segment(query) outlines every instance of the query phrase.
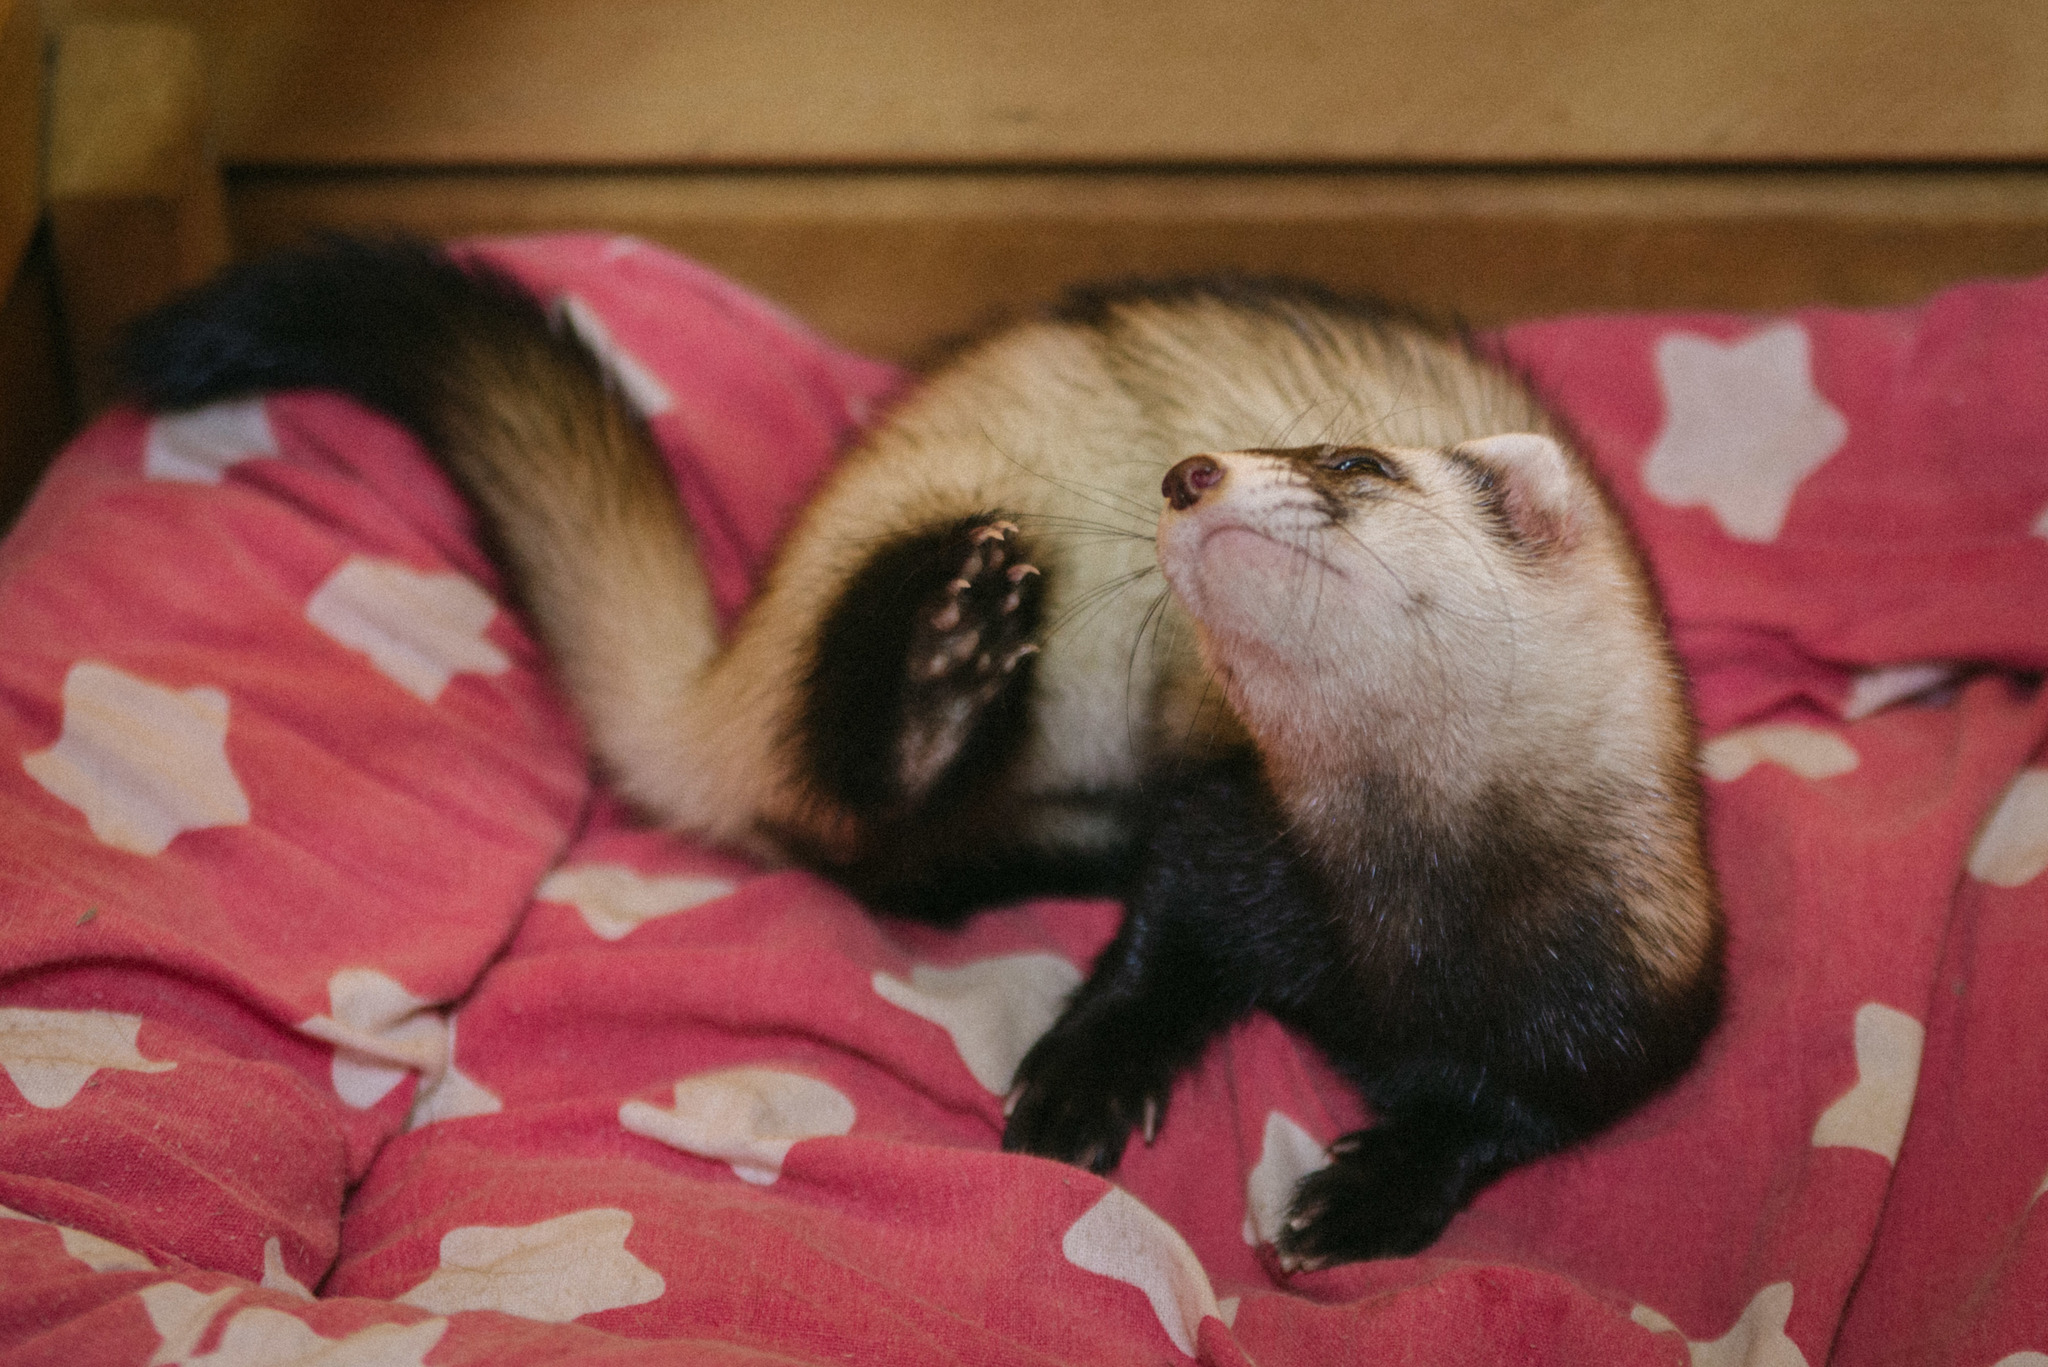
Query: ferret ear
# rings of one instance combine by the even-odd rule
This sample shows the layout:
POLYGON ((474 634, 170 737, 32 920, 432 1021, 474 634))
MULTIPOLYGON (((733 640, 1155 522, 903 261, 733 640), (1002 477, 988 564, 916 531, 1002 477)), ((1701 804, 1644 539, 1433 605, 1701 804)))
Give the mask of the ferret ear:
POLYGON ((1553 438, 1533 433, 1511 433, 1465 442, 1454 448, 1454 454, 1477 463, 1493 477, 1492 495, 1499 509, 1521 539, 1541 548, 1566 548, 1576 541, 1586 515, 1583 503, 1589 492, 1573 467, 1572 459, 1553 438))

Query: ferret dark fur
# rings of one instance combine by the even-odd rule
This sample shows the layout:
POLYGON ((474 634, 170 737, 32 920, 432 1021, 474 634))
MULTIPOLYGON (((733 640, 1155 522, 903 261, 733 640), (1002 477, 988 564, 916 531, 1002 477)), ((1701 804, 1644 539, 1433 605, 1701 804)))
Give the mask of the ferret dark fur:
POLYGON ((512 280, 418 243, 338 241, 244 265, 143 321, 125 353, 132 391, 154 407, 182 408, 261 390, 320 385, 350 394, 416 430, 473 502, 614 783, 658 820, 771 859, 798 858, 843 878, 882 909, 942 921, 1029 891, 1122 891, 1129 907, 1121 932, 1018 1072, 1004 1146, 1110 1170, 1134 1128, 1152 1133, 1176 1078, 1225 1026, 1265 1009, 1303 1034, 1358 1088, 1376 1116, 1300 1187, 1279 1250, 1290 1267, 1416 1251, 1501 1171, 1595 1133, 1670 1082, 1696 1055, 1718 1008, 1721 930, 1700 846, 1692 727, 1655 601, 1623 527, 1551 418, 1515 378, 1429 327, 1310 286, 1219 282, 1094 289, 969 347, 868 434, 803 512, 733 639, 720 643, 689 526, 648 436, 582 344, 512 280), (1171 597, 1141 588, 1157 567, 1171 597))

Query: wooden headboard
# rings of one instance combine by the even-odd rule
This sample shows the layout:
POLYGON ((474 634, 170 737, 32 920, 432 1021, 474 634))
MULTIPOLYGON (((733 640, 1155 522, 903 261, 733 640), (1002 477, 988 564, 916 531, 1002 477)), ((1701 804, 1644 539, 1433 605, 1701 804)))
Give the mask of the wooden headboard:
POLYGON ((1889 0, 1302 0, 1298 4, 1226 0, 871 0, 846 6, 784 0, 43 0, 41 22, 57 38, 96 21, 172 21, 193 34, 207 104, 202 139, 224 173, 227 240, 249 253, 325 226, 395 226, 437 235, 598 227, 635 233, 701 258, 779 300, 849 345, 898 359, 997 310, 1041 299, 1074 277, 1222 269, 1309 274, 1485 323, 1560 310, 1902 303, 1956 278, 2048 271, 2048 7, 2035 0, 1968 0, 1928 7, 1889 0))

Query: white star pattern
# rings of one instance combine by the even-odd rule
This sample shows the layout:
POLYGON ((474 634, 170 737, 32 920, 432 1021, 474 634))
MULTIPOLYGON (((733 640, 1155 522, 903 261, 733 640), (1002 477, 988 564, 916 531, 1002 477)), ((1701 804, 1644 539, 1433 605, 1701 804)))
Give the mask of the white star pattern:
POLYGON ((1639 1303, 1634 1306, 1631 1312, 1631 1320, 1655 1333, 1680 1333, 1678 1326, 1652 1307, 1639 1303))
MULTIPOLYGON (((1719 1339, 1687 1342, 1691 1367, 1809 1367, 1806 1357, 1783 1331, 1793 1304, 1793 1285, 1787 1281, 1769 1284, 1755 1294, 1733 1327, 1719 1339)), ((1657 1333, 1680 1333, 1676 1325, 1653 1308, 1637 1304, 1630 1315, 1636 1323, 1657 1333)))
POLYGON ((446 1333, 448 1322, 436 1316, 410 1325, 383 1323, 369 1325, 334 1340, 324 1338, 293 1314, 256 1305, 237 1312, 227 1324, 214 1351, 184 1359, 185 1367, 424 1367, 424 1359, 446 1333))
POLYGON ((590 864, 558 869, 540 883, 535 895, 541 900, 574 906, 591 932, 608 941, 621 939, 646 921, 672 914, 731 893, 736 885, 725 879, 686 876, 648 877, 622 865, 590 864))
POLYGON ((1068 1229, 1062 1240, 1062 1254, 1076 1267, 1132 1285, 1145 1295, 1163 1330, 1182 1354, 1194 1357, 1200 1321, 1206 1317, 1223 1318, 1210 1281, 1192 1249, 1172 1226, 1121 1188, 1113 1188, 1068 1229))
POLYGON ((2004 794, 1974 843, 1966 865, 1975 879, 2001 888, 2021 887, 2048 869, 2048 769, 2032 768, 2021 773, 2004 794))
POLYGON ((440 1241, 440 1266, 426 1281, 397 1298, 400 1302, 444 1314, 467 1310, 494 1310, 539 1321, 562 1323, 599 1311, 642 1304, 659 1298, 667 1287, 664 1279, 624 1248, 634 1220, 626 1210, 596 1207, 522 1227, 471 1226, 450 1230, 440 1241))
POLYGON ((148 1317, 161 1342, 149 1360, 148 1367, 160 1367, 183 1362, 191 1356, 220 1309, 241 1292, 237 1286, 222 1287, 211 1293, 202 1293, 181 1283, 165 1282, 137 1292, 148 1317))
POLYGON ((1007 1093, 1021 1058, 1057 1019, 1068 995, 1081 983, 1081 973, 1063 957, 1047 953, 1026 953, 974 961, 954 968, 914 965, 910 983, 879 971, 872 976, 873 990, 893 1005, 943 1027, 951 1037, 961 1058, 980 1085, 995 1094, 1007 1093))
POLYGON ((1330 1163, 1325 1147, 1290 1117, 1275 1109, 1266 1116, 1260 1158, 1247 1177, 1247 1207, 1243 1230, 1246 1244, 1272 1243, 1278 1238, 1300 1180, 1330 1163))
POLYGON ((1857 1147, 1894 1162, 1908 1125, 1924 1042, 1924 1026, 1908 1014, 1872 1001, 1857 1008, 1854 1025, 1854 1046, 1859 1080, 1822 1113, 1811 1136, 1814 1147, 1857 1147))
POLYGON ((425 1357, 443 1338, 449 1322, 436 1316, 410 1325, 373 1323, 337 1339, 326 1339, 293 1314, 263 1306, 250 1306, 235 1313, 224 1328, 214 1349, 202 1355, 194 1351, 217 1313, 240 1292, 232 1286, 204 1295, 178 1283, 163 1283, 137 1293, 162 1342, 149 1361, 149 1367, 361 1367, 423 1367, 425 1357))
POLYGON ((418 1073, 429 1082, 439 1078, 448 1061, 448 1027, 444 1018, 386 974, 374 969, 346 968, 329 978, 330 1015, 312 1017, 300 1024, 299 1030, 337 1046, 331 1069, 334 1091, 348 1105, 359 1110, 374 1106, 400 1084, 410 1071, 418 1073))
POLYGON ((1717 782, 1734 782, 1758 764, 1770 761, 1804 778, 1815 780, 1854 771, 1860 760, 1854 748, 1838 734, 1820 728, 1791 724, 1776 724, 1728 731, 1702 747, 1699 760, 1701 770, 1717 782))
POLYGON ((72 1101, 96 1072, 102 1069, 155 1073, 174 1070, 176 1062, 146 1059, 135 1044, 142 1021, 141 1016, 103 1011, 50 1010, 0 1007, 0 1064, 24 1099, 40 1109, 57 1109, 72 1101))
POLYGON ((301 1282, 291 1274, 283 1259, 281 1240, 278 1236, 272 1236, 265 1242, 263 1270, 259 1285, 266 1289, 281 1291, 309 1300, 313 1299, 311 1291, 301 1282))
POLYGON ((151 479, 193 483, 219 484, 228 468, 244 459, 278 456, 279 448, 263 401, 254 399, 210 405, 193 411, 159 416, 150 423, 145 445, 144 474, 151 479))
POLYGON ((497 613, 497 603, 474 583, 459 574, 420 572, 397 563, 354 556, 335 571, 309 599, 305 610, 308 621, 334 640, 366 655, 378 671, 426 703, 434 703, 455 673, 499 674, 509 667, 509 656, 482 635, 497 613))
POLYGON ((1693 1367, 1809 1367, 1806 1357, 1784 1332, 1794 1301, 1794 1289, 1790 1281, 1768 1284, 1754 1295, 1735 1325, 1718 1340, 1689 1344, 1693 1367))
POLYGON ((159 855, 179 833, 190 830, 248 823, 250 803, 226 757, 229 699, 217 689, 201 687, 182 691, 162 687, 98 662, 80 661, 68 671, 62 687, 63 721, 60 737, 50 748, 22 755, 22 766, 47 792, 82 812, 93 834, 105 844, 139 855, 159 855))
POLYGON ((727 1162, 738 1177, 759 1185, 773 1184, 790 1149, 804 1139, 849 1134, 857 1117, 853 1102, 830 1084, 805 1075, 758 1067, 740 1067, 692 1077, 675 1083, 671 1109, 631 1099, 620 1108, 619 1123, 630 1132, 706 1158, 727 1162))
POLYGON ((1658 341, 1656 361, 1665 404, 1665 422, 1641 467, 1648 492, 1671 506, 1707 505, 1728 534, 1745 541, 1769 542, 1778 536, 1799 484, 1840 448, 1849 433, 1844 417, 1817 392, 1812 377, 1808 336, 1799 325, 1785 322, 1728 345, 1693 334, 1673 333, 1658 341))
POLYGON ((574 295, 562 295, 557 302, 557 307, 581 340, 593 352, 616 383, 630 405, 644 418, 653 418, 674 408, 674 397, 644 364, 618 344, 601 318, 584 300, 574 295))
POLYGON ((408 1132, 441 1121, 499 1113, 504 1105, 497 1095, 459 1070, 456 1064, 457 1017, 450 1015, 447 1020, 445 1040, 446 1068, 438 1077, 423 1078, 407 1123, 408 1132))
POLYGON ((1861 672, 1856 677, 1841 710, 1845 720, 1861 720, 1895 704, 1920 697, 1955 681, 1960 672, 1955 666, 1931 662, 1882 667, 1861 672))
POLYGON ((96 1272, 121 1271, 154 1271, 154 1264, 141 1254, 95 1235, 71 1227, 52 1225, 48 1222, 1 1205, 0 1218, 25 1222, 55 1229, 67 1254, 96 1272))

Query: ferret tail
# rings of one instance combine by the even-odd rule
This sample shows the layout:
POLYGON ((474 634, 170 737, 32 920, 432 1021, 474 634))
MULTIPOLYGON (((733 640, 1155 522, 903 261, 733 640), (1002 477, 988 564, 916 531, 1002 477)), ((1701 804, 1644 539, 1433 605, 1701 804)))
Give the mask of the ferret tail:
POLYGON ((497 269, 416 239, 328 237, 308 247, 244 262, 142 319, 128 335, 117 360, 129 393, 151 408, 176 410, 265 391, 307 387, 338 391, 392 418, 418 435, 477 510, 495 556, 549 651, 558 676, 583 717, 598 759, 626 794, 662 818, 669 770, 688 761, 687 695, 717 650, 717 623, 694 537, 659 452, 596 358, 520 284, 497 269))

